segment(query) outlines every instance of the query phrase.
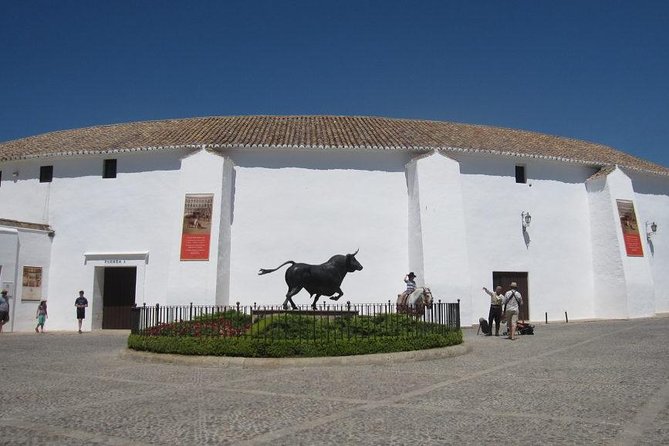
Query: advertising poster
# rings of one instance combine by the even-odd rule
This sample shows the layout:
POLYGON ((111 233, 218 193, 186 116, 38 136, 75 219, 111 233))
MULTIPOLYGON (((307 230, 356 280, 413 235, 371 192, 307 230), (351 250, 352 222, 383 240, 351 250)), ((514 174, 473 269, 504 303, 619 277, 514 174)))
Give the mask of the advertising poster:
POLYGON ((181 249, 180 259, 183 261, 209 260, 210 243, 211 233, 211 219, 213 203, 213 194, 186 194, 183 218, 181 249))
POLYGON ((42 267, 28 266, 23 266, 22 285, 22 289, 21 300, 28 301, 40 301, 42 298, 42 267))
POLYGON ((642 257, 643 253, 642 244, 635 212, 633 202, 628 200, 617 200, 617 204, 619 215, 627 256, 642 257))

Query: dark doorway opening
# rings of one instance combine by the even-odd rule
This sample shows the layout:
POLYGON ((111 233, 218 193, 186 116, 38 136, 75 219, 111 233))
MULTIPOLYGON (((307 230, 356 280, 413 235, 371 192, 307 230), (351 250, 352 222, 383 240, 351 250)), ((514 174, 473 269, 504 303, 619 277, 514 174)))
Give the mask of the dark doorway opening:
POLYGON ((504 294, 505 293, 510 290, 510 285, 513 281, 517 283, 517 290, 521 293, 523 300, 523 304, 521 305, 520 312, 518 316, 519 320, 529 320, 529 303, 528 280, 528 272, 493 272, 493 286, 502 286, 504 294))
POLYGON ((136 272, 136 267, 106 267, 104 271, 103 306, 102 329, 131 329, 131 318, 130 320, 131 309, 135 304, 136 272))

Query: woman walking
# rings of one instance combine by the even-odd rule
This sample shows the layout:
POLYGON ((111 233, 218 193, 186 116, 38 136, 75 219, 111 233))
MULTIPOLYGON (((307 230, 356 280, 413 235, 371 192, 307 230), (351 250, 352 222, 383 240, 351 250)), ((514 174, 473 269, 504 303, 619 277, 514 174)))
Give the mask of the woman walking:
POLYGON ((41 301, 37 308, 36 315, 37 321, 37 325, 35 328, 35 332, 38 333, 40 332, 40 326, 43 334, 45 321, 48 315, 47 312, 47 301, 41 301))

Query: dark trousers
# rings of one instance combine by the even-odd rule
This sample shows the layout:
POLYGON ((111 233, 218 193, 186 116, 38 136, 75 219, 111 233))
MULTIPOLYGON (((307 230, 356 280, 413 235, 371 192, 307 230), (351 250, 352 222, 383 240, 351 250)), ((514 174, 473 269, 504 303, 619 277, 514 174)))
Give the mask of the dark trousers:
POLYGON ((499 335, 499 330, 502 312, 502 305, 491 305, 490 308, 488 320, 489 329, 492 335, 492 328, 493 320, 495 323, 495 335, 499 335))

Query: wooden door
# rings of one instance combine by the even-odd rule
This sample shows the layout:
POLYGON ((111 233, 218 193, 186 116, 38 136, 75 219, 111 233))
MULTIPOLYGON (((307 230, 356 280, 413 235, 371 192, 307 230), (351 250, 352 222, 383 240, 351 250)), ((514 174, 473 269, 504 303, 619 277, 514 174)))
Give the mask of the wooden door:
POLYGON ((522 296, 523 302, 520 308, 519 319, 525 321, 529 320, 529 300, 528 277, 528 272, 493 272, 493 286, 502 286, 504 294, 511 289, 510 284, 515 281, 517 285, 517 290, 522 296))
POLYGON ((103 310, 102 329, 127 329, 131 328, 131 318, 130 320, 131 309, 135 303, 136 271, 136 267, 106 267, 104 273, 103 302, 103 310))

